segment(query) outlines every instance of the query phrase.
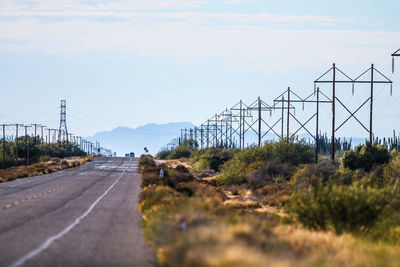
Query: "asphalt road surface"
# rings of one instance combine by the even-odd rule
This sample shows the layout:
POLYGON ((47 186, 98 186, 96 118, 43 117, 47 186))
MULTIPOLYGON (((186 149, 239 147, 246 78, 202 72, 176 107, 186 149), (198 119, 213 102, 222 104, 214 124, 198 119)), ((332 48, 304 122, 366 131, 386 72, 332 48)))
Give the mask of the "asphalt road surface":
POLYGON ((0 185, 0 266, 156 266, 155 255, 150 248, 146 246, 141 228, 141 214, 138 210, 138 197, 140 190, 140 176, 137 171, 138 165, 138 159, 122 158, 96 158, 91 162, 79 167, 68 169, 51 174, 17 180, 0 185))

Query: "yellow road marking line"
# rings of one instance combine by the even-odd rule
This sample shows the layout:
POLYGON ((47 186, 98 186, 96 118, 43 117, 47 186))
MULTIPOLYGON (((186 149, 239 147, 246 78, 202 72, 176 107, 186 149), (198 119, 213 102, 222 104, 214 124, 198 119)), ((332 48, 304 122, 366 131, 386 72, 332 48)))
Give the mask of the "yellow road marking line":
POLYGON ((70 182, 62 185, 60 185, 51 189, 46 192, 38 193, 20 200, 21 201, 16 201, 11 204, 7 204, 6 206, 2 207, 0 207, 0 212, 6 209, 8 209, 14 206, 18 205, 23 202, 34 199, 42 197, 49 193, 55 192, 55 191, 63 189, 69 185, 73 183, 73 181, 70 182))

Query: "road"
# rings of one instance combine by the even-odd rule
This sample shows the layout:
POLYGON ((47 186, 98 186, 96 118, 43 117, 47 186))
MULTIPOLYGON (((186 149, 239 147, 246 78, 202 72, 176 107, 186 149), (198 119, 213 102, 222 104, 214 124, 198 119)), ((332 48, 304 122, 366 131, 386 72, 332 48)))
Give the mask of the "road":
POLYGON ((46 175, 16 180, 8 183, 0 184, 0 266, 142 266, 156 266, 155 255, 150 248, 146 246, 141 228, 141 214, 138 209, 138 196, 140 192, 140 176, 137 171, 138 167, 138 160, 127 158, 95 158, 93 161, 79 167, 69 169, 46 175))

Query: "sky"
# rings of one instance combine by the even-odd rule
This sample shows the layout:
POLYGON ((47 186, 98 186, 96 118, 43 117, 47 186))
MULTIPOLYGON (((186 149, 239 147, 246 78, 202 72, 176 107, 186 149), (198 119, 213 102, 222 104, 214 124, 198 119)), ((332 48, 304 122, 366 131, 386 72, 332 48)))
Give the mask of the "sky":
MULTIPOLYGON (((400 56, 397 61, 397 71, 391 72, 391 53, 400 48, 400 20, 398 15, 399 1, 335 1, 201 0, 0 0, 0 123, 40 123, 53 128, 58 128, 60 99, 67 99, 67 123, 70 132, 82 136, 88 136, 120 126, 137 127, 144 124, 189 121, 199 125, 216 113, 232 106, 241 99, 246 103, 252 103, 259 95, 267 104, 289 87, 304 97, 314 90, 313 81, 331 67, 333 62, 350 77, 356 77, 374 63, 376 68, 393 81, 393 95, 390 96, 388 84, 375 86, 374 123, 376 135, 388 136, 400 128, 400 56)), ((349 87, 342 87, 340 97, 355 110, 369 88, 357 88, 354 97, 349 87)), ((368 136, 354 119, 351 124, 341 129, 340 136, 368 136)), ((329 131, 329 107, 323 107, 322 131, 329 131)), ((358 113, 368 126, 368 110, 365 105, 358 113)), ((338 121, 344 121, 348 112, 338 109, 338 121)), ((307 118, 307 111, 302 115, 300 108, 297 115, 307 118)))

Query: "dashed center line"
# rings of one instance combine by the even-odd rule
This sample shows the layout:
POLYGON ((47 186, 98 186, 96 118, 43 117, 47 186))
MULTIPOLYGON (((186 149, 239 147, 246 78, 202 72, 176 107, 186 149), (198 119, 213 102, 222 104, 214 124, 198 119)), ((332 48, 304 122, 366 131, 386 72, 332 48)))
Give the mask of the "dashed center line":
POLYGON ((52 193, 60 190, 72 184, 73 180, 69 182, 53 188, 47 191, 40 193, 35 194, 24 198, 18 201, 16 201, 10 204, 5 205, 4 207, 0 207, 0 212, 4 210, 9 209, 25 202, 30 200, 40 198, 48 194, 48 193, 52 193))

